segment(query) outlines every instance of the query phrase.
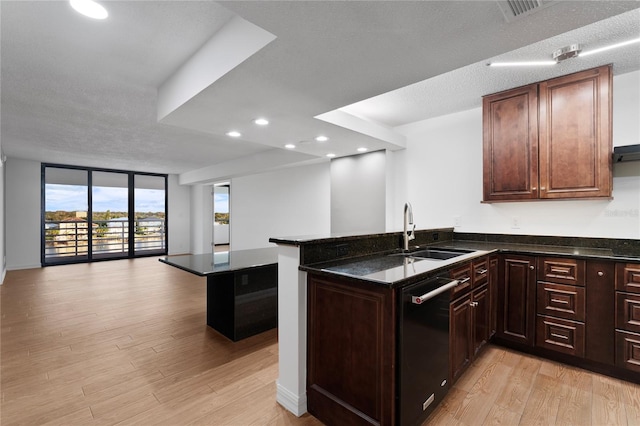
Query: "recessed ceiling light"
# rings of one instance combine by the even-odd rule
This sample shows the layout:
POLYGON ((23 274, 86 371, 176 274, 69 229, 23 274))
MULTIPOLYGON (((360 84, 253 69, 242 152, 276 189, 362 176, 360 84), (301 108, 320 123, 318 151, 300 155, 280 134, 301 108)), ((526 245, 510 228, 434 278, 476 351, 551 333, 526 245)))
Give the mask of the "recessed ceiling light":
POLYGON ((329 153, 325 155, 327 156, 326 157, 332 158, 336 156, 337 155, 333 153, 329 153))
POLYGON ((256 125, 265 126, 269 124, 269 122, 267 119, 263 118, 259 118, 255 120, 254 121, 254 122, 256 125))
POLYGON ((240 132, 236 131, 230 131, 225 134, 230 137, 237 138, 243 135, 240 132))
POLYGON ((316 141, 321 142, 325 142, 329 140, 329 138, 323 135, 320 135, 315 138, 316 141))
POLYGON ((70 0, 70 4, 73 8, 75 10, 85 16, 95 19, 104 19, 108 17, 108 12, 103 6, 96 2, 92 0, 70 0))
POLYGON ((367 152, 368 150, 369 149, 365 147, 361 147, 356 150, 359 152, 367 152))
POLYGON ((287 144, 286 143, 285 148, 290 149, 295 149, 296 147, 296 145, 292 144, 287 144))
POLYGON ((582 52, 577 56, 581 56, 580 57, 602 52, 605 51, 616 48, 621 47, 635 43, 639 43, 640 42, 640 38, 630 40, 610 45, 588 51, 582 52))

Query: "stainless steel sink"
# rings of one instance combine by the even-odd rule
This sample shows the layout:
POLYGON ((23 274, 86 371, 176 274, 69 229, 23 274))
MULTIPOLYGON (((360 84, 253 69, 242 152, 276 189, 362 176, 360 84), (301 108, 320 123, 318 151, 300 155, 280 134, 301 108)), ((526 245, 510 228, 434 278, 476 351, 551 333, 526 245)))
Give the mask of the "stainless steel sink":
POLYGON ((428 259, 445 260, 461 256, 465 254, 472 253, 474 250, 456 249, 450 249, 431 248, 429 249, 425 249, 412 252, 398 253, 393 255, 400 255, 406 257, 411 257, 415 258, 428 259))

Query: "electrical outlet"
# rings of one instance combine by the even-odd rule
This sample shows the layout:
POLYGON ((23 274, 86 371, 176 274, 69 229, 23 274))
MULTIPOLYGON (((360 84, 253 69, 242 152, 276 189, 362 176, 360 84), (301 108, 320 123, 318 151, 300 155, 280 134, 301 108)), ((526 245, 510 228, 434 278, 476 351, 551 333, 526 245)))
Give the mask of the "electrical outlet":
POLYGON ((454 227, 460 227, 461 225, 461 217, 459 216, 454 216, 454 227))
POLYGON ((520 226, 521 222, 519 217, 517 216, 513 216, 511 222, 511 228, 514 229, 520 229, 520 226))

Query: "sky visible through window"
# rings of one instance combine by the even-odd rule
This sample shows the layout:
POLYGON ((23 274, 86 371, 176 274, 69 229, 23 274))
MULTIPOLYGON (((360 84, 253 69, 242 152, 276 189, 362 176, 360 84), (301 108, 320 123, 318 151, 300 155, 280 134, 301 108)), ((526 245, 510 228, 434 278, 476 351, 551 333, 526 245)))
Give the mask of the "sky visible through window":
MULTIPOLYGON (((45 206, 47 211, 87 211, 87 186, 51 184, 46 184, 45 189, 45 206)), ((93 210, 97 212, 114 211, 128 211, 127 198, 127 188, 99 187, 93 186, 93 210)), ((165 195, 163 190, 136 188, 135 193, 135 210, 141 212, 164 212, 165 208, 165 195)))
POLYGON ((215 212, 220 213, 229 213, 229 194, 219 193, 215 193, 214 196, 214 204, 215 212))

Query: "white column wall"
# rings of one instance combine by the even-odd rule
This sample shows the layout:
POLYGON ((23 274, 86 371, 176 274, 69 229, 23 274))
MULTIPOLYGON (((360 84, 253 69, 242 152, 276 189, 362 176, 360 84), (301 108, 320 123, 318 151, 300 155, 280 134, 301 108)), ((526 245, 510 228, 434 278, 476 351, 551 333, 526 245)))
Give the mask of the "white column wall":
POLYGON ((185 254, 189 252, 191 236, 190 229, 191 205, 191 187, 178 184, 178 175, 168 175, 168 213, 168 254, 185 254))
POLYGON ((278 237, 317 234, 326 234, 330 232, 330 168, 328 162, 308 166, 288 168, 277 171, 235 178, 231 182, 230 209, 230 236, 232 250, 239 250, 272 246, 269 242, 269 237, 278 237))
POLYGON ((212 229, 213 223, 213 206, 212 186, 208 185, 192 185, 191 190, 191 254, 197 254, 210 253, 213 249, 212 243, 213 241, 212 229))
POLYGON ((0 286, 3 282, 6 274, 6 237, 5 214, 5 176, 6 168, 4 165, 3 154, 0 147, 0 286))
POLYGON ((374 233, 384 232, 386 224, 386 196, 387 182, 386 153, 381 151, 345 157, 332 160, 330 169, 331 181, 331 209, 330 213, 332 233, 350 234, 368 232, 374 233))
POLYGON ((14 158, 9 158, 5 165, 6 169, 6 242, 7 270, 37 268, 41 266, 40 246, 41 242, 41 163, 33 161, 14 158))

